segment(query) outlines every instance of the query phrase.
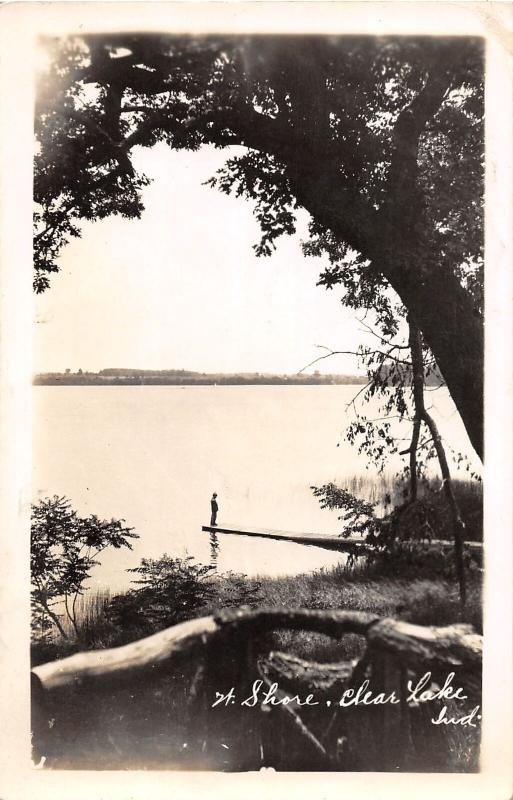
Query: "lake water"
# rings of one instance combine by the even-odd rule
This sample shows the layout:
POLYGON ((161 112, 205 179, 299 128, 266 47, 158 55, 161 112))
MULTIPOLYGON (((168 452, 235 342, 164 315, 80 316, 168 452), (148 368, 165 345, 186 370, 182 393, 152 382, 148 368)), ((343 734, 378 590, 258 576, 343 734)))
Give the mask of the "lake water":
MULTIPOLYGON (((125 570, 138 564, 142 557, 158 557, 163 554, 192 556, 204 563, 211 562, 209 535, 201 531, 202 524, 209 524, 211 492, 217 491, 219 506, 218 523, 330 534, 341 530, 336 513, 321 510, 309 487, 365 473, 365 460, 343 439, 349 413, 346 406, 361 386, 228 386, 190 387, 156 386, 116 387, 33 387, 34 429, 33 498, 65 494, 80 514, 123 519, 140 535, 132 551, 103 552, 101 566, 95 569, 90 586, 108 586, 114 591, 126 587, 131 577, 125 570)), ((345 556, 295 544, 219 534, 218 568, 254 575, 296 574, 336 563, 345 556)), ((456 449, 470 451, 463 428, 445 389, 436 393, 436 416, 442 432, 456 449)))

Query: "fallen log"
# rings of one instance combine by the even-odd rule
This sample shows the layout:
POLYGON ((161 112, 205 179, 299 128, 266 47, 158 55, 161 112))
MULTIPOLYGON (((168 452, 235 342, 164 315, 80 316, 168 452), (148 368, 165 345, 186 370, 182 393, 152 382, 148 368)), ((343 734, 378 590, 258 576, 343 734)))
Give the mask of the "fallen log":
POLYGON ((270 682, 276 681, 295 694, 304 694, 313 691, 318 695, 325 695, 330 696, 341 695, 353 677, 355 669, 359 662, 357 659, 333 663, 323 663, 308 661, 292 654, 277 651, 273 651, 259 661, 259 672, 270 682))
POLYGON ((366 637, 372 648, 388 653, 407 665, 418 666, 419 662, 427 668, 456 667, 461 671, 475 673, 481 671, 482 639, 469 625, 454 625, 443 627, 427 627, 409 624, 392 619, 383 619, 372 613, 343 610, 290 609, 279 607, 243 608, 221 611, 214 615, 187 621, 135 642, 116 648, 78 653, 63 659, 35 667, 32 672, 46 694, 63 689, 87 686, 99 691, 104 687, 129 683, 134 676, 143 673, 156 675, 185 657, 191 659, 224 637, 234 635, 250 638, 258 633, 279 629, 306 630, 337 637, 350 633, 366 637))
POLYGON ((368 632, 367 639, 369 646, 384 654, 389 654, 404 666, 416 670, 422 669, 425 664, 431 669, 441 670, 448 669, 457 672, 459 677, 463 677, 477 687, 481 679, 482 637, 476 633, 471 625, 460 624, 443 627, 425 627, 387 618, 378 621, 368 632))

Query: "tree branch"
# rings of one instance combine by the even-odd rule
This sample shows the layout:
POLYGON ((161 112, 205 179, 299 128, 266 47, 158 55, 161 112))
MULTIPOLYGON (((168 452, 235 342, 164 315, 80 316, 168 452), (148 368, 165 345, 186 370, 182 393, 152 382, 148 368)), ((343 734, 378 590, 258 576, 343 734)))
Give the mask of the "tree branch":
POLYGON ((448 464, 441 438, 434 420, 425 407, 423 394, 424 386, 424 375, 420 332, 411 319, 409 319, 410 332, 409 339, 412 354, 415 418, 425 423, 432 437, 441 471, 443 486, 451 516, 454 540, 454 552, 456 571, 458 576, 461 604, 465 607, 466 599, 466 579, 463 555, 464 535, 464 525, 454 493, 448 464))
POLYGON ((352 355, 362 359, 366 356, 375 355, 383 355, 383 360, 389 358, 396 362, 407 366, 411 366, 411 362, 400 359, 393 355, 392 356, 392 351, 397 348, 394 346, 387 352, 376 350, 366 350, 361 352, 357 351, 333 350, 323 345, 316 345, 316 347, 328 350, 329 352, 318 357, 298 371, 299 374, 320 361, 335 355, 352 355))
POLYGON ((404 199, 407 198, 410 205, 417 194, 418 152, 419 139, 427 124, 436 113, 451 86, 453 74, 448 70, 450 54, 445 48, 441 54, 437 49, 423 87, 409 104, 400 113, 396 121, 393 132, 393 145, 387 191, 387 204, 392 206, 403 215, 404 211, 404 199))
POLYGON ((70 109, 68 112, 70 117, 78 123, 101 136, 109 144, 110 148, 115 148, 119 146, 119 142, 114 141, 106 130, 86 113, 70 109))

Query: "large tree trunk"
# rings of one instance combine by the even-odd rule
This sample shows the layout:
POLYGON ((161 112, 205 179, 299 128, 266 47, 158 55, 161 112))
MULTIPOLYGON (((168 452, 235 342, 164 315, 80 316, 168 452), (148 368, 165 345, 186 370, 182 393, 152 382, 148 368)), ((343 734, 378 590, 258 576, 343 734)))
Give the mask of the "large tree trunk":
POLYGON ((389 274, 383 269, 383 274, 388 278, 424 335, 425 339, 434 355, 451 395, 463 421, 470 440, 477 454, 483 459, 484 332, 480 316, 476 315, 469 296, 452 273, 435 273, 429 283, 408 274, 389 274))
POLYGON ((484 334, 481 316, 475 309, 470 294, 462 287, 448 264, 445 270, 434 259, 430 260, 425 246, 415 240, 416 210, 405 204, 392 214, 377 212, 371 216, 359 197, 350 194, 341 187, 337 173, 326 164, 319 163, 307 170, 297 171, 292 181, 294 190, 300 202, 318 222, 324 225, 370 260, 376 271, 382 274, 397 293, 419 327, 431 349, 462 419, 472 445, 479 457, 483 459, 483 434, 484 334))

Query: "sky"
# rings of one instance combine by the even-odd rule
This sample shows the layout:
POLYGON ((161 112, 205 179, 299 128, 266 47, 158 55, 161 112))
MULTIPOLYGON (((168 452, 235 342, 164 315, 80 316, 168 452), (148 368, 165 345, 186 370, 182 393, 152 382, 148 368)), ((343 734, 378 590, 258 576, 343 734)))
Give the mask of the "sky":
MULTIPOLYGON (((143 191, 145 210, 139 220, 127 220, 117 217, 82 224, 82 238, 72 240, 62 251, 59 274, 52 276, 51 287, 35 301, 34 371, 97 370, 110 367, 161 369, 189 369, 202 372, 258 372, 295 373, 324 352, 315 345, 350 351, 369 339, 352 311, 341 306, 341 292, 315 286, 325 260, 303 256, 299 242, 307 237, 308 214, 300 212, 297 234, 280 238, 273 256, 257 258, 251 246, 259 240, 259 228, 250 203, 202 184, 227 160, 228 152, 204 146, 198 153, 176 152, 161 143, 152 148, 134 151, 134 166, 153 179, 143 191)), ((313 366, 309 371, 352 373, 359 372, 354 356, 332 356, 313 366)))

